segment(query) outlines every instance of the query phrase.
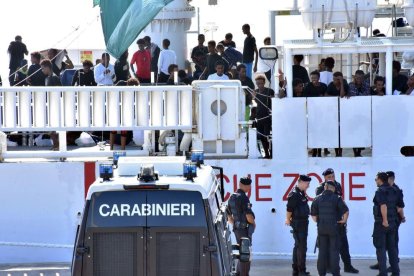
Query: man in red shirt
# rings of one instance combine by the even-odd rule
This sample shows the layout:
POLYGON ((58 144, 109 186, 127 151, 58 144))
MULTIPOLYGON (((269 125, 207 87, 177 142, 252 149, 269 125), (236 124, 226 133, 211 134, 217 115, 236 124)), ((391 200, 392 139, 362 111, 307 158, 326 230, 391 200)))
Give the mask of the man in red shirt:
POLYGON ((146 50, 145 49, 145 41, 142 39, 138 39, 137 43, 138 45, 139 51, 135 52, 130 63, 130 65, 134 74, 138 79, 140 83, 150 83, 151 81, 151 58, 150 51, 146 50), (136 65, 137 69, 135 73, 134 64, 136 65))

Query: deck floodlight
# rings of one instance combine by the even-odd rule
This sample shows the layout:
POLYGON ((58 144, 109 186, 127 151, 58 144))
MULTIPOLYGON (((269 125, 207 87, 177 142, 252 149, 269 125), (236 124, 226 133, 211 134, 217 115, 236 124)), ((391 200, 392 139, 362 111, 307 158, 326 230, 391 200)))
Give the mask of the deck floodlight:
POLYGON ((138 179, 141 181, 148 182, 158 180, 158 175, 155 171, 154 166, 153 164, 143 164, 142 166, 141 164, 140 172, 138 175, 138 179))

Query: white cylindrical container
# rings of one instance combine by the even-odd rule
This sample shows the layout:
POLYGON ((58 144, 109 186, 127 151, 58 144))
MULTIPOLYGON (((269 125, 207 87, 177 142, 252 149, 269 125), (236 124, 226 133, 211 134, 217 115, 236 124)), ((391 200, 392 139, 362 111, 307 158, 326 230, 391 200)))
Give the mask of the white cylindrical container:
POLYGON ((404 8, 405 15, 407 22, 410 26, 414 26, 414 0, 404 0, 404 4, 402 6, 403 10, 404 8))
POLYGON ((186 58, 188 54, 187 45, 187 32, 190 28, 191 24, 191 18, 195 16, 195 9, 189 4, 187 0, 174 0, 161 10, 151 23, 139 34, 139 37, 150 36, 151 38, 151 42, 157 44, 162 51, 162 39, 170 39, 170 45, 169 49, 172 50, 176 53, 176 61, 180 69, 185 67, 186 58))
POLYGON ((357 27, 370 27, 375 16, 377 2, 375 0, 303 0, 300 10, 304 24, 309 29, 322 29, 324 24, 328 24, 329 28, 335 28, 348 27, 349 23, 353 23, 357 27))

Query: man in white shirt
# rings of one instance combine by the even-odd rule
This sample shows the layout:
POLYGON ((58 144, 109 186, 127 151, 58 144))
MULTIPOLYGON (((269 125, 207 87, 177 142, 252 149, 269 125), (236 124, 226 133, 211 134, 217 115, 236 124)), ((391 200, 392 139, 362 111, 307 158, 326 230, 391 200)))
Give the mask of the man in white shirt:
POLYGON ((110 59, 110 55, 107 53, 103 53, 102 56, 101 63, 94 67, 94 74, 95 82, 96 82, 98 86, 112 86, 116 77, 115 76, 115 72, 114 67, 113 65, 109 63, 110 59))
POLYGON ((325 59, 325 71, 320 72, 320 82, 325 84, 328 86, 333 80, 333 69, 335 64, 335 60, 331 57, 329 57, 325 59))
POLYGON ((229 78, 228 76, 224 74, 224 64, 220 61, 216 63, 215 68, 216 69, 216 73, 209 75, 207 80, 229 80, 229 78))
POLYGON ((170 41, 168 39, 164 39, 162 45, 163 43, 163 49, 160 53, 158 61, 158 83, 166 83, 169 78, 170 74, 169 76, 168 68, 170 64, 176 64, 176 55, 174 51, 168 49, 170 45, 170 41))

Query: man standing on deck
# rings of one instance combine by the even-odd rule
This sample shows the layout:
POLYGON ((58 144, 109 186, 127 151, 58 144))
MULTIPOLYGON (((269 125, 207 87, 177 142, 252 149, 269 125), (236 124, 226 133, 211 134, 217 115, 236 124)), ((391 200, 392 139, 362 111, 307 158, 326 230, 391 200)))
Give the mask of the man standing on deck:
POLYGON ((255 72, 257 71, 258 53, 255 37, 251 34, 250 29, 250 25, 245 23, 242 27, 243 34, 247 35, 246 36, 244 43, 243 54, 243 64, 245 64, 246 68, 247 68, 246 73, 248 77, 252 79, 252 69, 254 73, 255 72), (254 61, 254 66, 253 64, 254 61))
POLYGON ((21 64, 22 60, 24 59, 24 55, 28 55, 28 51, 26 46, 22 41, 22 37, 18 34, 15 38, 15 40, 11 42, 8 48, 8 52, 10 56, 9 70, 9 78, 10 86, 14 86, 14 75, 21 64))
POLYGON ((110 62, 110 55, 107 53, 103 53, 102 56, 101 63, 94 67, 94 74, 95 82, 96 82, 98 86, 111 86, 114 84, 115 74, 114 66, 108 62, 110 62))

